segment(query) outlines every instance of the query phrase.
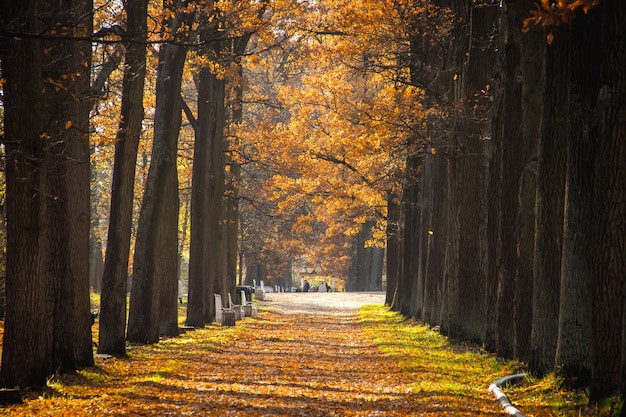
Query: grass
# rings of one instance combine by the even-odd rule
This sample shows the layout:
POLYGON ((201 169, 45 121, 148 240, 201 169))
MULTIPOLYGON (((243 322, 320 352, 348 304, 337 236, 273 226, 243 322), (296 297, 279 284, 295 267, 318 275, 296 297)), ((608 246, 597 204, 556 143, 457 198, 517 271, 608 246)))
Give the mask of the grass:
MULTIPOLYGON (((446 337, 414 320, 409 320, 383 306, 364 306, 360 313, 366 332, 375 339, 380 348, 389 355, 397 359, 405 372, 415 376, 414 388, 416 392, 438 392, 453 396, 458 396, 467 398, 487 395, 493 397, 488 391, 488 386, 499 378, 516 373, 525 372, 524 364, 514 361, 502 361, 474 346, 466 344, 459 345, 448 342, 446 337)), ((515 406, 528 416, 611 416, 612 412, 597 408, 587 407, 588 399, 584 391, 566 391, 560 389, 561 381, 552 374, 540 379, 528 377, 516 386, 505 389, 506 395, 515 406)))

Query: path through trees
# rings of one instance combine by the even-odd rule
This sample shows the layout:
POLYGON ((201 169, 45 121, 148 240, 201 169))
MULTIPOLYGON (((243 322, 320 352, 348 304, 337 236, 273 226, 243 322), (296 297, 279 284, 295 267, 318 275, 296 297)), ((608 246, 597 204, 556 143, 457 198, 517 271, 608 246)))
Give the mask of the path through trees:
POLYGON ((425 369, 403 370, 396 359, 380 350, 375 341, 365 331, 357 310, 361 304, 383 303, 384 293, 322 293, 316 294, 272 294, 272 300, 265 303, 270 312, 246 319, 234 328, 209 328, 187 332, 179 337, 164 340, 150 347, 150 357, 145 357, 146 346, 129 347, 130 359, 97 359, 98 367, 84 370, 79 377, 63 376, 63 384, 54 385, 64 396, 41 396, 22 405, 0 410, 0 415, 48 415, 50 409, 68 415, 150 415, 345 416, 472 415, 501 416, 497 404, 482 385, 477 396, 453 395, 433 389, 415 389, 416 384, 427 384, 425 369), (227 340, 215 340, 219 333, 227 340))

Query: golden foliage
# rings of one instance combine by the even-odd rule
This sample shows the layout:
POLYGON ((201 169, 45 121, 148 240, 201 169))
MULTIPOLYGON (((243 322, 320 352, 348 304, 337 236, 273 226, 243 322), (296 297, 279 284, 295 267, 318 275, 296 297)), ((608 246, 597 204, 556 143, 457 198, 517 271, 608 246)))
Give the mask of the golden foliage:
POLYGON ((443 40, 452 26, 449 13, 420 0, 399 3, 338 1, 322 3, 271 3, 272 24, 255 39, 249 56, 244 59, 246 95, 244 99, 245 122, 231 133, 237 138, 235 149, 239 162, 244 163, 243 195, 268 202, 272 215, 292 219, 292 230, 301 238, 308 234, 316 252, 326 245, 334 246, 336 256, 341 257, 346 247, 367 221, 374 221, 373 237, 367 245, 382 245, 385 240, 387 198, 390 194, 399 193, 406 178, 404 171, 406 158, 427 142, 425 123, 427 118, 445 117, 435 106, 424 107, 425 92, 412 84, 407 58, 410 53, 410 42, 430 30, 443 40))

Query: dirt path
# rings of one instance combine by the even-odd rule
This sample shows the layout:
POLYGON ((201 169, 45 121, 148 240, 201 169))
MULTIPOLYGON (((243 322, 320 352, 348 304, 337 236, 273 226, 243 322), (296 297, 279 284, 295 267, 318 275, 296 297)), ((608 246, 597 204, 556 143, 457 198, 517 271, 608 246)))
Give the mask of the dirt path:
POLYGON ((385 292, 362 292, 344 293, 340 292, 322 293, 317 293, 271 293, 267 294, 268 301, 260 303, 274 311, 280 312, 284 314, 309 315, 342 315, 356 313, 361 306, 369 304, 384 304, 385 298, 385 292))
POLYGON ((260 304, 271 308, 271 312, 253 320, 245 330, 246 335, 234 341, 228 351, 219 356, 220 365, 234 370, 232 378, 224 378, 223 374, 216 378, 208 376, 197 383, 202 396, 195 411, 203 414, 210 410, 241 415, 283 416, 416 415, 416 411, 424 408, 411 392, 411 381, 404 377, 396 363, 384 355, 362 331, 357 312, 359 305, 384 302, 382 294, 363 294, 347 296, 343 294, 295 294, 272 294, 269 301, 260 304))

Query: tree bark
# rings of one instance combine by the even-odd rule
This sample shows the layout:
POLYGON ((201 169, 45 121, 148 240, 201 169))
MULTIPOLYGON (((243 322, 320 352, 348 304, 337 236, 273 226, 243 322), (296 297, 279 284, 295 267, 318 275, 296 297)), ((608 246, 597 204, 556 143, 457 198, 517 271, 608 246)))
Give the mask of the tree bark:
POLYGON ((206 117, 199 117, 209 111, 208 93, 209 83, 208 79, 209 73, 208 69, 201 69, 195 77, 196 88, 198 92, 197 106, 198 110, 198 127, 195 132, 194 157, 192 172, 191 219, 188 300, 186 326, 202 327, 207 323, 209 303, 207 296, 211 291, 207 291, 208 259, 207 253, 209 236, 208 221, 207 217, 209 201, 208 185, 209 181, 209 169, 210 149, 208 139, 210 126, 206 117))
POLYGON ((86 36, 92 29, 92 6, 89 2, 69 1, 61 7, 36 1, 26 1, 18 3, 3 4, 3 25, 18 33, 48 33, 53 29, 58 38, 53 41, 40 39, 15 37, 4 41, 0 50, 4 83, 4 142, 7 160, 7 277, 6 281, 7 301, 0 375, 0 385, 7 387, 45 386, 47 377, 56 372, 68 372, 93 363, 89 310, 89 147, 88 143, 89 77, 91 58, 90 43, 69 38, 86 36))
POLYGON ((407 161, 407 172, 403 192, 401 207, 401 235, 402 243, 400 255, 400 272, 398 277, 396 297, 397 311, 407 316, 411 316, 415 317, 418 313, 419 308, 414 302, 416 301, 414 296, 417 292, 417 256, 418 246, 417 232, 419 224, 420 212, 418 205, 418 188, 417 173, 420 162, 418 156, 414 156, 407 161))
POLYGON ((592 201, 594 189, 594 160, 597 156, 597 126, 594 120, 594 106, 599 86, 596 67, 601 58, 599 46, 589 35, 597 30, 597 12, 593 11, 589 16, 575 20, 570 28, 571 52, 569 62, 571 73, 569 98, 567 102, 568 114, 568 129, 563 252, 561 278, 558 337, 556 355, 556 365, 568 385, 578 387, 587 386, 591 382, 593 355, 592 305, 593 249, 597 243, 592 233, 594 219, 592 201))
MULTIPOLYGON (((545 85, 542 106, 541 123, 537 123, 541 132, 538 153, 538 159, 535 250, 533 269, 533 296, 530 365, 531 371, 540 375, 553 371, 558 331, 562 246, 563 242, 563 215, 564 211, 567 128, 565 122, 567 110, 563 104, 568 100, 569 73, 567 59, 569 49, 566 30, 558 30, 554 42, 549 48, 545 48, 545 85)), ((545 39, 543 31, 536 36, 545 39)))
MULTIPOLYGON (((157 72, 155 124, 152 154, 148 176, 139 218, 135 252, 127 339, 132 342, 145 343, 157 343, 161 334, 173 336, 178 334, 177 316, 178 270, 178 215, 179 211, 178 182, 176 164, 178 135, 182 119, 181 82, 186 53, 186 47, 174 44, 166 44, 160 51, 157 72)), ((181 23, 178 18, 173 26, 177 28, 181 23)))
POLYGON ((454 197, 452 224, 453 238, 459 244, 449 261, 458 263, 449 277, 453 290, 448 306, 450 337, 481 341, 487 332, 486 312, 491 301, 487 299, 485 289, 488 262, 487 237, 487 207, 488 173, 491 155, 492 97, 487 85, 492 85, 497 67, 495 49, 497 45, 493 39, 497 36, 499 15, 499 3, 485 2, 479 4, 475 3, 470 7, 471 13, 468 20, 471 26, 468 47, 468 61, 461 76, 461 86, 462 96, 465 100, 463 120, 458 127, 457 136, 458 153, 452 166, 451 186, 454 197))
MULTIPOLYGON (((518 230, 516 283, 515 296, 521 301, 516 304, 515 319, 516 323, 514 356, 528 363, 531 359, 532 319, 533 315, 535 246, 538 169, 538 152, 542 121, 542 98, 544 94, 545 82, 544 59, 546 43, 542 31, 534 31, 521 37, 521 56, 520 69, 522 76, 522 119, 521 128, 524 147, 524 161, 517 197, 519 208, 517 219, 518 230)), ((515 6, 517 25, 521 25, 521 20, 533 3, 531 0, 521 2, 515 6)))
POLYGON ((125 356, 128 269, 129 265, 131 229, 133 217, 134 189, 137 156, 144 115, 143 102, 143 93, 146 70, 146 47, 144 43, 147 33, 147 0, 130 0, 125 3, 128 35, 131 40, 126 47, 120 123, 115 144, 115 157, 113 171, 109 224, 100 307, 98 352, 120 356, 125 356))
POLYGON ((598 124, 597 151, 594 169, 594 194, 590 197, 593 207, 595 224, 591 236, 595 241, 593 258, 594 278, 593 307, 594 311, 593 334, 594 361, 593 366, 593 380, 591 386, 591 398, 598 399, 615 394, 624 389, 622 365, 626 360, 623 354, 626 341, 618 329, 626 328, 626 319, 623 314, 623 307, 626 303, 626 241, 626 173, 626 117, 624 97, 626 97, 626 60, 625 56, 626 36, 626 4, 622 1, 609 0, 602 3, 596 11, 593 37, 598 43, 591 46, 599 50, 600 64, 595 68, 597 72, 598 90, 594 91, 595 111, 593 122, 598 124))
POLYGON ((395 299, 397 287, 399 271, 400 235, 400 210, 399 197, 391 193, 387 199, 388 214, 387 223, 387 242, 386 259, 387 267, 386 276, 387 274, 385 304, 389 306, 395 305, 395 299))

